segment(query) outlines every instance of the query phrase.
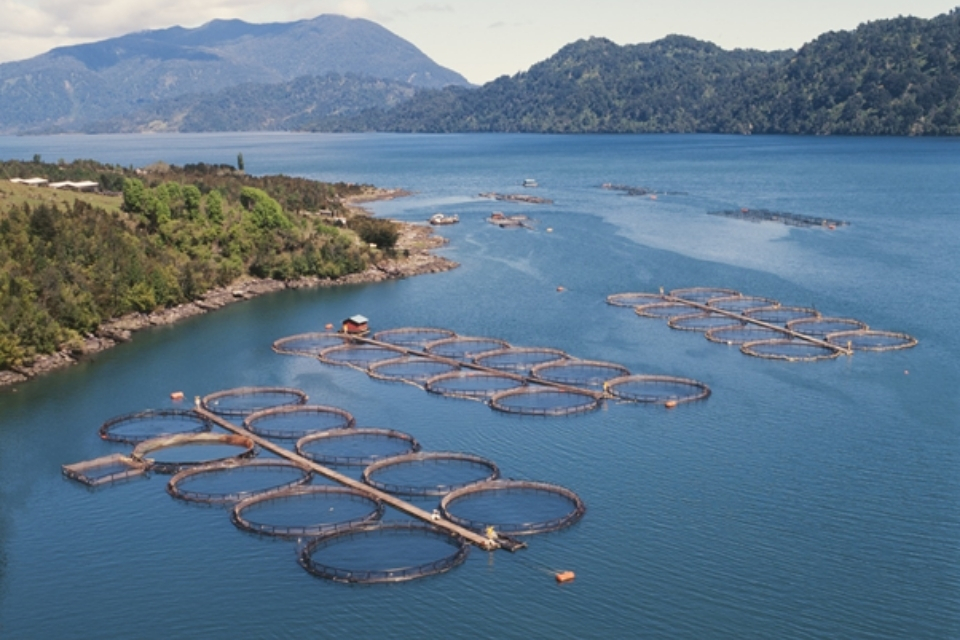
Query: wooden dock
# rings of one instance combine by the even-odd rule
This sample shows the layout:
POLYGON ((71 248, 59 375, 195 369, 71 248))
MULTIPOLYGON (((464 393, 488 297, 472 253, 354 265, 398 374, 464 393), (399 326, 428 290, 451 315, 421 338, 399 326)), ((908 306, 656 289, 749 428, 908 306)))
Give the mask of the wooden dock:
POLYGON ((291 462, 301 468, 312 471, 344 486, 349 487, 415 518, 453 534, 484 550, 491 551, 498 549, 516 550, 517 543, 509 539, 492 539, 443 518, 437 518, 432 514, 391 494, 379 490, 315 462, 236 425, 205 409, 198 404, 195 409, 198 415, 210 421, 229 432, 249 438, 257 445, 266 450, 291 462))

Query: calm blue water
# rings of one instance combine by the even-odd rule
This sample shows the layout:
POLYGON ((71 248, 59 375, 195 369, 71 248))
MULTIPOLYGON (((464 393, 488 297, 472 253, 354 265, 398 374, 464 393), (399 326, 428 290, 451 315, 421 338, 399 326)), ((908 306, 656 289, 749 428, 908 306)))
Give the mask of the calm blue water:
POLYGON ((89 158, 139 166, 155 161, 232 163, 242 151, 248 170, 407 188, 417 195, 374 206, 379 215, 419 221, 438 211, 460 214, 461 224, 439 230, 451 242, 442 252, 463 265, 453 272, 370 286, 279 293, 149 332, 93 360, 0 394, 0 638, 244 637, 397 637, 960 638, 960 337, 960 140, 675 136, 253 135, 0 138, 0 158, 89 158), (589 511, 573 529, 531 539, 530 549, 516 555, 473 552, 465 565, 443 576, 389 588, 348 588, 313 578, 296 565, 293 544, 238 533, 222 509, 196 507, 168 497, 163 475, 91 492, 61 478, 60 465, 126 450, 96 437, 102 421, 125 412, 170 406, 171 390, 191 396, 248 384, 301 387, 314 403, 344 407, 362 425, 407 430, 429 450, 465 451, 493 459, 506 476, 558 483, 579 492, 589 511), (578 357, 618 362, 638 373, 676 374, 704 380, 715 392, 708 401, 675 409, 613 404, 578 417, 539 419, 501 415, 478 403, 438 398, 407 385, 379 382, 352 370, 271 353, 273 339, 318 328, 356 313, 371 317, 374 327, 438 326, 521 345, 559 347, 578 357), (604 303, 608 293, 656 289, 715 285, 863 320, 875 328, 908 332, 921 340, 916 348, 801 365, 757 359, 604 303), (770 208, 846 220, 852 224, 833 232, 743 222, 705 215, 707 209, 770 208), (528 176, 557 204, 540 207, 477 200, 482 191, 516 192, 528 176), (652 201, 600 190, 605 181, 688 193, 652 201), (482 221, 494 209, 537 219, 534 231, 498 229, 482 221), (576 571, 576 582, 558 587, 545 569, 576 571))

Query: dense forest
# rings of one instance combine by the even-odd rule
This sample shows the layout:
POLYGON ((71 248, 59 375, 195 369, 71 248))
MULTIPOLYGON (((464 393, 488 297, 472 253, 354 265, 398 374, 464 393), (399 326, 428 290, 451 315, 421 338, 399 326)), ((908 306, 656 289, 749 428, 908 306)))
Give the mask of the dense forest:
POLYGON ((252 177, 230 167, 199 164, 176 167, 159 163, 143 171, 86 161, 48 164, 35 157, 34 162, 0 162, 0 177, 45 177, 54 180, 95 180, 115 195, 65 193, 47 188, 18 185, 5 180, 0 187, 0 369, 7 369, 76 342, 106 320, 131 312, 146 312, 194 300, 212 288, 227 285, 243 275, 284 280, 305 276, 332 278, 364 270, 381 251, 392 253, 398 234, 393 222, 348 215, 340 199, 364 189, 356 185, 328 184, 283 176, 252 177))
POLYGON ((390 110, 369 110, 355 117, 320 119, 311 129, 334 131, 468 132, 481 131, 563 133, 612 132, 679 132, 886 135, 960 135, 960 9, 931 19, 900 18, 863 24, 856 31, 827 33, 795 52, 728 51, 688 37, 671 36, 650 44, 622 46, 598 37, 569 44, 552 57, 511 78, 505 76, 476 89, 457 87, 422 92, 390 110))

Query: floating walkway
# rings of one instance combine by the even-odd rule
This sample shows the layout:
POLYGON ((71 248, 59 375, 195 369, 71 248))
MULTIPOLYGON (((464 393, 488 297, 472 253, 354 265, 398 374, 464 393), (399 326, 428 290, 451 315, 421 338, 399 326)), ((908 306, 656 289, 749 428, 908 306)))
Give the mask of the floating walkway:
POLYGON ((660 404, 669 407, 707 398, 711 392, 704 383, 688 378, 631 374, 627 368, 615 363, 576 359, 563 351, 546 347, 516 347, 496 338, 459 336, 447 329, 416 327, 383 330, 370 338, 329 332, 300 334, 276 340, 272 346, 277 353, 314 357, 324 363, 351 367, 378 379, 407 383, 435 394, 484 402, 498 411, 527 415, 562 416, 595 410, 605 399, 660 404))
POLYGON ((882 351, 910 348, 917 344, 917 340, 907 334, 869 329, 866 324, 856 319, 824 317, 816 309, 781 305, 777 300, 746 295, 731 289, 697 287, 672 290, 668 293, 623 293, 608 296, 607 303, 615 306, 632 307, 639 316, 666 319, 672 329, 703 332, 709 341, 738 346, 743 353, 757 357, 795 362, 831 359, 843 355, 852 355, 855 350, 882 351))
POLYGON ((464 562, 470 545, 483 549, 516 551, 527 546, 519 537, 563 529, 579 522, 587 509, 573 490, 542 482, 502 480, 496 463, 472 454, 452 452, 421 452, 418 440, 397 430, 356 427, 353 416, 341 408, 306 404, 306 394, 296 389, 273 387, 241 387, 197 397, 194 410, 140 412, 108 420, 100 429, 101 438, 135 446, 131 452, 63 466, 64 476, 95 488, 152 473, 174 474, 166 486, 170 496, 187 502, 231 507, 230 519, 237 528, 252 534, 298 540, 297 562, 312 575, 344 583, 395 583, 443 573, 464 562), (381 522, 387 505, 412 518, 413 522, 381 522), (441 500, 431 512, 400 496, 441 500), (360 480, 342 473, 331 466, 364 467, 360 480), (310 484, 314 476, 322 476, 340 486, 310 484), (297 438, 295 450, 275 442, 297 438), (261 460, 252 458, 263 450, 275 456, 261 460), (411 544, 425 547, 414 553, 411 544), (244 421, 239 426, 226 418, 244 421))

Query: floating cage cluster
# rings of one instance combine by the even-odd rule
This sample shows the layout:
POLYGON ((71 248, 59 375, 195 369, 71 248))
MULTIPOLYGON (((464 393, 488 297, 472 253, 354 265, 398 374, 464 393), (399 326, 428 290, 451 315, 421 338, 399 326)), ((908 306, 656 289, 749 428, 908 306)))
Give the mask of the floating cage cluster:
MULTIPOLYGON (((561 416, 591 411, 599 407, 605 397, 629 400, 628 396, 611 394, 604 385, 611 380, 631 375, 627 367, 614 363, 578 359, 561 350, 545 347, 516 347, 496 338, 457 335, 448 329, 411 327, 380 331, 372 338, 354 337, 344 340, 342 335, 325 347, 321 334, 302 334, 278 340, 272 345, 277 353, 312 356, 327 364, 349 366, 381 380, 407 383, 438 395, 480 401, 499 411, 524 415, 561 416)), ((611 297, 611 303, 625 306, 659 300, 656 305, 664 305, 664 299, 654 294, 622 294, 611 297)), ((698 391, 684 399, 691 400, 707 397, 701 382, 698 391)), ((688 310, 677 303, 667 302, 667 306, 688 310)), ((729 290, 715 290, 716 295, 729 295, 729 290)))
POLYGON ((831 359, 857 350, 882 351, 909 348, 918 344, 916 339, 904 333, 872 330, 862 321, 849 318, 823 317, 817 309, 783 305, 770 298, 746 295, 730 289, 706 287, 674 289, 668 293, 619 293, 608 296, 607 302, 613 306, 632 307, 639 316, 666 319, 672 329, 700 332, 711 342, 739 346, 743 353, 757 357, 795 362, 831 359))
MULTIPOLYGON (((110 419, 99 429, 102 438, 135 446, 130 454, 116 454, 63 467, 64 476, 94 487, 154 472, 173 474, 165 486, 171 497, 193 503, 230 506, 230 519, 238 529, 257 535, 298 540, 298 563, 313 575, 344 583, 386 583, 406 581, 446 572, 466 560, 470 541, 490 549, 489 542, 513 551, 526 545, 513 537, 556 531, 575 524, 586 512, 582 500, 567 488, 544 483, 499 480, 500 470, 493 461, 471 454, 456 452, 423 452, 416 438, 396 430, 356 426, 352 414, 335 407, 305 404, 307 395, 298 390, 272 387, 244 387, 210 394, 198 402, 198 411, 146 411, 110 419), (387 504, 422 518, 425 522, 381 522, 387 504), (394 496, 441 499, 432 515, 394 496), (362 483, 331 471, 330 467, 363 467, 362 483), (210 406, 244 420, 238 428, 204 408, 210 406), (348 486, 312 484, 316 472, 348 486), (282 441, 296 440, 295 454, 280 447, 267 438, 282 441), (258 444, 281 457, 255 459, 258 444), (229 433, 210 432, 216 425, 229 433)), ((598 374, 587 367, 580 377, 598 374)), ((614 366, 606 370, 610 375, 621 372, 614 366)), ((591 368, 608 363, 588 363, 591 368)))

